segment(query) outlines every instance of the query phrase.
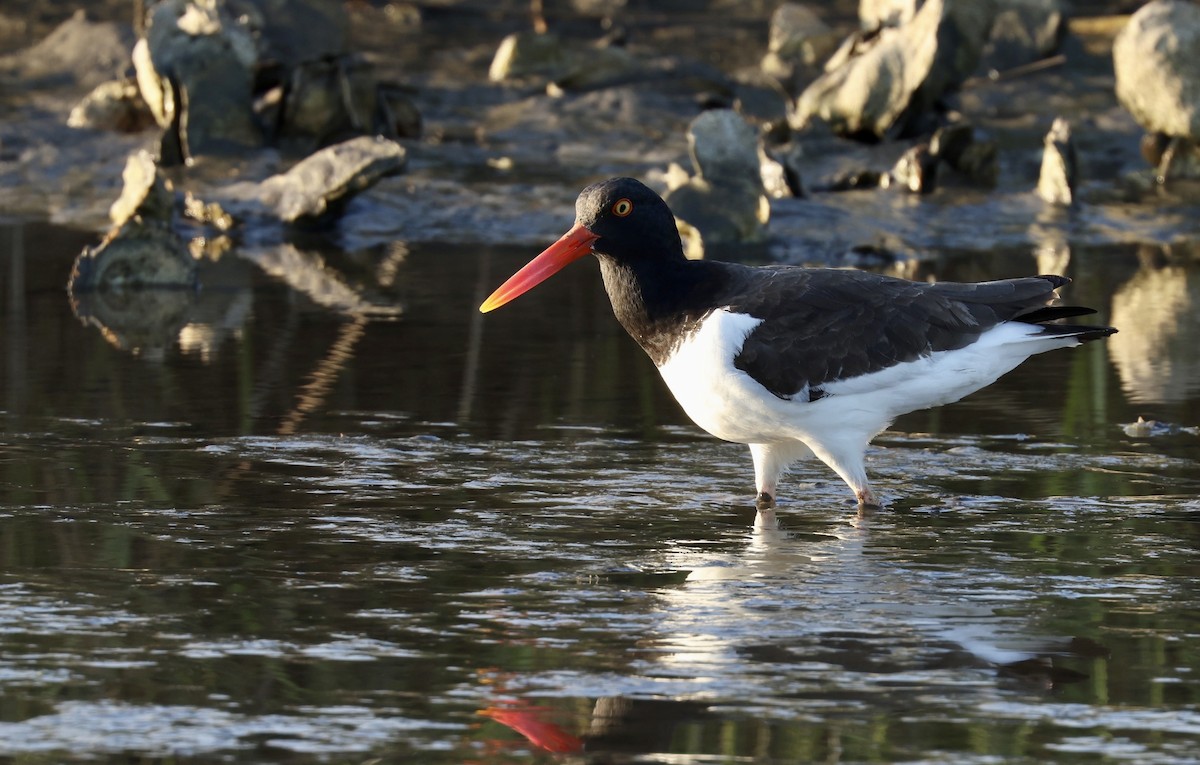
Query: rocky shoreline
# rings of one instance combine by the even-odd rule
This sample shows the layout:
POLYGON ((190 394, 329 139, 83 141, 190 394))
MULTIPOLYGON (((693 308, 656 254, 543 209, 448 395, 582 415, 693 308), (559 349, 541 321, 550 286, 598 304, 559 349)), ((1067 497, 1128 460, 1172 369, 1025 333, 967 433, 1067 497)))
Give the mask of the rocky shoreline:
MULTIPOLYGON (((609 3, 532 4, 460 2, 377 6, 317 0, 164 0, 146 4, 134 21, 94 20, 78 11, 36 42, 0 57, 0 208, 9 219, 36 218, 109 232, 93 260, 133 226, 152 225, 194 257, 197 237, 222 247, 286 241, 290 227, 319 228, 355 248, 393 240, 534 244, 560 228, 580 184, 607 175, 637 175, 667 195, 693 252, 842 265, 877 265, 928 257, 931 251, 1086 241, 1137 241, 1192 248, 1200 171, 1200 6, 1185 0, 1154 0, 1130 18, 1120 2, 1086 12, 1058 0, 925 0, 823 4, 713 2, 656 8, 609 3), (121 180, 128 162, 140 167, 131 184, 121 180)), ((103 16, 130 12, 123 4, 97 3, 103 16)), ((5 16, 0 33, 25 23, 5 16)))

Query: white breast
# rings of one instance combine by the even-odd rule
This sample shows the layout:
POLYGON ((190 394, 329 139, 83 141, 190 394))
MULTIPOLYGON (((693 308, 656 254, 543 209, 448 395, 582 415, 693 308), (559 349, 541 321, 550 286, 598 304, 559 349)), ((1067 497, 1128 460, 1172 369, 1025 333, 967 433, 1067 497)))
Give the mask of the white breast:
POLYGON ((745 443, 753 442, 758 439, 764 417, 773 418, 769 408, 770 402, 763 401, 763 396, 780 401, 747 374, 733 366, 733 359, 738 355, 747 336, 761 323, 761 319, 719 308, 703 319, 698 330, 686 339, 659 369, 668 387, 686 412, 696 424, 718 438, 745 443))

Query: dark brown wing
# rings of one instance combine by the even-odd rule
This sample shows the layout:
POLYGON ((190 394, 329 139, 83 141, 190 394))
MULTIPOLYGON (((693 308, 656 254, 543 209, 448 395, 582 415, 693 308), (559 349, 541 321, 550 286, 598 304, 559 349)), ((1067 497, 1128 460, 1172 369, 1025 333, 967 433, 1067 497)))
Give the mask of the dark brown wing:
POLYGON ((764 320, 748 336, 734 363, 776 395, 787 399, 807 388, 815 399, 822 384, 870 373, 935 352, 966 347, 992 326, 1011 320, 1035 322, 1092 312, 1080 307, 1047 307, 1055 289, 1070 280, 1059 276, 1042 276, 978 283, 919 283, 857 271, 822 269, 780 268, 776 269, 737 269, 736 288, 728 308, 764 320))

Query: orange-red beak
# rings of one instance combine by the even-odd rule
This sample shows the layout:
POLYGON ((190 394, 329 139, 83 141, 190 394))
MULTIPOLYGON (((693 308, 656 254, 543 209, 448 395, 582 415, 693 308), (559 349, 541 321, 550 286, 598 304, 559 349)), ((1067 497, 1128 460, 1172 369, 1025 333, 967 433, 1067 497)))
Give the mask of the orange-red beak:
POLYGON ((480 307, 480 311, 485 313, 493 310, 509 302, 547 279, 570 263, 590 254, 592 245, 599 237, 577 222, 566 234, 519 270, 489 296, 480 307))

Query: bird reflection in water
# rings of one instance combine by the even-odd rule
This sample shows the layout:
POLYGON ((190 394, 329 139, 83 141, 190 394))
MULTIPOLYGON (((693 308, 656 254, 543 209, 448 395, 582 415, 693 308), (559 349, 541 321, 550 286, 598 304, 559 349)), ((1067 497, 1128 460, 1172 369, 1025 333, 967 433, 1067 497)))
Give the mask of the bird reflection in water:
POLYGON ((585 746, 583 740, 571 734, 558 724, 547 719, 557 713, 553 708, 530 705, 521 701, 513 701, 485 708, 478 713, 500 723, 525 737, 529 742, 541 749, 555 753, 563 754, 581 752, 585 746))
POLYGON ((530 704, 521 700, 505 700, 479 711, 480 715, 491 719, 513 730, 539 749, 558 754, 573 754, 585 752, 638 753, 669 751, 674 733, 679 726, 700 721, 708 715, 709 704, 694 701, 667 699, 638 699, 615 696, 598 698, 593 705, 587 730, 575 736, 553 718, 562 716, 561 710, 530 704))

